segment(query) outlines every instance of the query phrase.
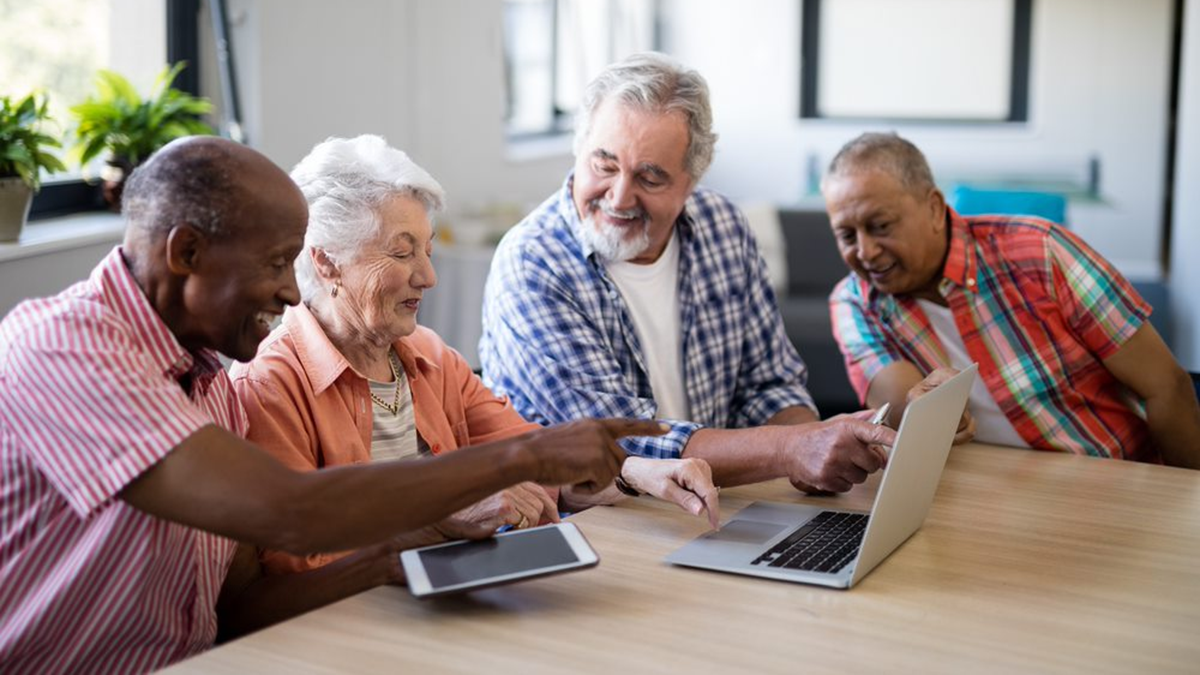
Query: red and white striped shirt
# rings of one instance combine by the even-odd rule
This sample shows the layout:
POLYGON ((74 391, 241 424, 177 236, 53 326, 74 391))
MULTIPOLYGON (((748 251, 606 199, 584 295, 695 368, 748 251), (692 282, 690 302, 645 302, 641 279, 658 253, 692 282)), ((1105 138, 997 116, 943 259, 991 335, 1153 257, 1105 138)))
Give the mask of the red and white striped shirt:
POLYGON ((115 248, 86 280, 54 297, 23 302, 0 324, 0 672, 143 672, 160 668, 210 647, 216 636, 215 604, 236 543, 145 514, 117 498, 118 493, 190 435, 213 422, 244 436, 247 420, 214 353, 187 353, 150 305, 115 248))

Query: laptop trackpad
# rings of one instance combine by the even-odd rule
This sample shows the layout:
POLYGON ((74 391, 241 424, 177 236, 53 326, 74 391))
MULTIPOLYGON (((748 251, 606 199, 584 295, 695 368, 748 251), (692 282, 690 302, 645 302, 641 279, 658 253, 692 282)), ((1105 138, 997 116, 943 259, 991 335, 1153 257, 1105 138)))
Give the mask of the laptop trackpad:
POLYGON ((720 541, 747 544, 763 544, 789 526, 757 521, 735 519, 725 524, 720 530, 706 534, 701 538, 711 541, 720 541))

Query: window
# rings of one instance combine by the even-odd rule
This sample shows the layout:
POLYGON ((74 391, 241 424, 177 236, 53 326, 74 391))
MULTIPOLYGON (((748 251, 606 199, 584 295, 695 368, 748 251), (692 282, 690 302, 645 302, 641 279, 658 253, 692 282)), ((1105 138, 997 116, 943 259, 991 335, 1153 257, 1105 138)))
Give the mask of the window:
POLYGON ((506 123, 509 136, 515 138, 566 133, 573 129, 573 117, 587 82, 609 63, 633 53, 655 49, 657 45, 657 2, 653 0, 504 0, 504 26, 506 94, 506 123))
MULTIPOLYGON (((69 132, 73 123, 68 109, 85 98, 93 91, 96 69, 107 68, 124 74, 139 90, 147 91, 168 59, 168 4, 199 6, 196 0, 40 0, 0 0, 0 88, 5 95, 22 96, 34 90, 46 93, 64 146, 59 155, 64 157, 73 140, 69 132)), ((84 183, 81 169, 67 161, 69 173, 50 175, 34 200, 30 218, 101 208, 103 203, 97 186, 84 183)), ((196 15, 172 11, 174 21, 195 24, 196 15)), ((195 63, 194 52, 171 55, 195 63)))
POLYGON ((1032 0, 926 0, 900 3, 893 0, 803 0, 801 117, 821 118, 991 122, 1026 121, 1032 0))

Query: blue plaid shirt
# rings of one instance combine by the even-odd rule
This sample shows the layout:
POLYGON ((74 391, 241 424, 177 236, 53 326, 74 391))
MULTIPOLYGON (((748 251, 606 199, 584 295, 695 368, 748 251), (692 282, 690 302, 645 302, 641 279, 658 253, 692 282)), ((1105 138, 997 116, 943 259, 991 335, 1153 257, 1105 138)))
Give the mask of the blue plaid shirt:
MULTIPOLYGON (((572 176, 561 189, 511 230, 499 244, 486 285, 483 310, 483 333, 479 347, 485 382, 493 391, 509 396, 517 410, 528 419, 547 425, 588 417, 656 418, 657 409, 637 332, 620 293, 603 266, 575 233, 582 225, 571 197, 572 176)), ((732 203, 711 190, 699 188, 690 196, 676 224, 681 247, 679 280, 684 378, 693 421, 667 421, 672 428, 665 436, 624 439, 621 445, 632 454, 653 457, 678 457, 694 431, 705 426, 723 428, 761 425, 778 412, 794 405, 816 409, 806 388, 807 369, 787 337, 765 267, 745 218, 732 203)))

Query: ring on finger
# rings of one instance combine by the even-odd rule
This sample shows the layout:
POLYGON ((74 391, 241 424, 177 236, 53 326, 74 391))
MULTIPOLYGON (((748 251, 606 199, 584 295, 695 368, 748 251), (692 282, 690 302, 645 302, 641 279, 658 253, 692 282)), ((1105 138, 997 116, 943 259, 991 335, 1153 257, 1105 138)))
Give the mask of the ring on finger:
POLYGON ((528 518, 524 515, 522 515, 521 520, 515 525, 516 529, 522 529, 526 527, 529 523, 528 518))

